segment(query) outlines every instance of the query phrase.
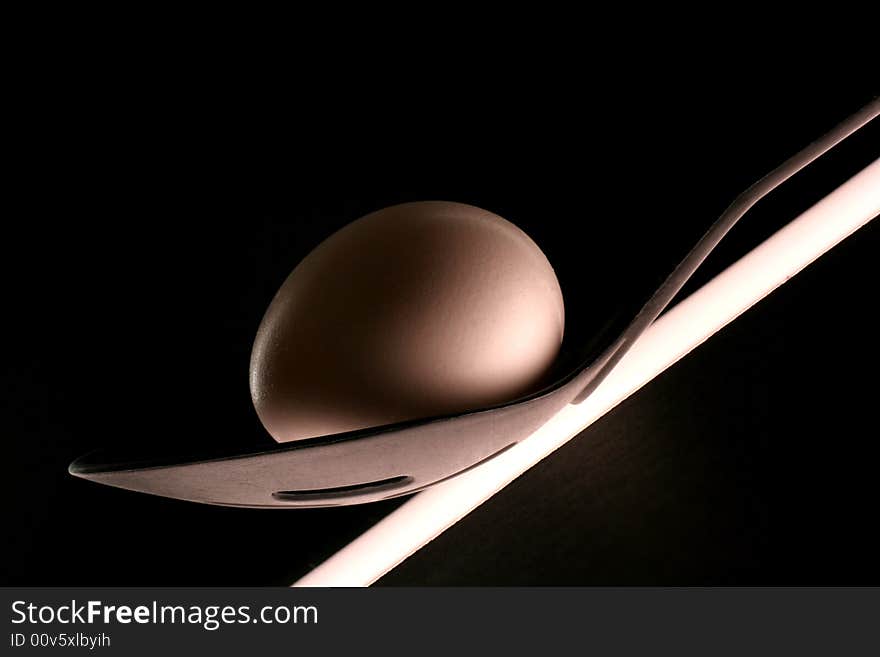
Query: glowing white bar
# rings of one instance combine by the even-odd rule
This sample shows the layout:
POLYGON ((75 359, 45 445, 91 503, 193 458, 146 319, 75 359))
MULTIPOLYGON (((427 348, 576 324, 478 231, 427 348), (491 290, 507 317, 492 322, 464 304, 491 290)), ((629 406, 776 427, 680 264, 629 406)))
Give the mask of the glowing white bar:
POLYGON ((569 405, 528 438, 478 468, 419 493, 294 584, 298 586, 368 586, 477 507, 532 466, 558 448, 827 251, 880 213, 880 160, 876 161, 661 317, 640 338, 596 390, 579 405, 569 405))

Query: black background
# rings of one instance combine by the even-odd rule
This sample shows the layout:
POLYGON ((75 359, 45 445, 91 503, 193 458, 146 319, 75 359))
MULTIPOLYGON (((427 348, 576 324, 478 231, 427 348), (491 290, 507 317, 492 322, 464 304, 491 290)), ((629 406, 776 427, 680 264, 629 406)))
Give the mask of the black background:
MULTIPOLYGON (((23 200, 5 230, 4 320, 9 358, 2 380, 5 479, 12 485, 5 506, 4 584, 189 585, 289 583, 401 502, 315 511, 226 509, 155 498, 72 479, 67 464, 89 448, 117 444, 269 444, 250 404, 247 375, 250 346, 262 313, 285 276, 323 237, 368 211, 405 200, 440 199, 472 203, 498 213, 526 230, 544 250, 562 280, 568 316, 600 315, 614 297, 654 287, 739 191, 872 98, 870 90, 818 84, 742 92, 737 80, 680 79, 653 71, 643 79, 499 85, 495 79, 464 88, 445 80, 434 86, 347 90, 331 102, 304 92, 275 105, 167 88, 166 94, 58 88, 63 104, 35 103, 11 183, 23 200)), ((388 577, 386 584, 791 583, 876 583, 878 578, 871 518, 875 509, 872 383, 878 360, 871 336, 877 229, 869 229, 684 361, 388 577)), ((751 215, 693 282, 700 283, 877 156, 875 125, 751 215)))

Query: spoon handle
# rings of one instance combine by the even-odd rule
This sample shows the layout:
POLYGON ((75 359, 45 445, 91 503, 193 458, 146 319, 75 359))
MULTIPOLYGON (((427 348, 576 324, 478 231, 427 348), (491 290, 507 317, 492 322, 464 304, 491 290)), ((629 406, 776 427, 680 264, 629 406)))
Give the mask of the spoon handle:
POLYGON ((827 133, 804 148, 738 195, 645 304, 617 341, 598 360, 603 363, 597 373, 586 384, 570 403, 577 404, 584 400, 612 369, 638 338, 653 322, 667 306, 708 256, 736 223, 759 201, 787 180, 874 119, 880 114, 880 98, 876 98, 860 110, 840 123, 827 133))

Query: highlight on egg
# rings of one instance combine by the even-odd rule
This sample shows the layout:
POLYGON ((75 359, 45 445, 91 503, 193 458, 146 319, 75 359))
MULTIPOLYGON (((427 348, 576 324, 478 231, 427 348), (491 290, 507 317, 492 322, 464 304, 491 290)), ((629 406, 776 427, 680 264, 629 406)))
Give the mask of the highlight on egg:
POLYGON ((514 400, 539 388, 558 354, 564 333, 564 300, 554 270, 538 246, 518 227, 491 212, 460 203, 431 201, 400 204, 368 214, 331 235, 298 264, 274 296, 258 328, 250 361, 250 391, 259 419, 274 439, 283 442, 467 411, 514 400))

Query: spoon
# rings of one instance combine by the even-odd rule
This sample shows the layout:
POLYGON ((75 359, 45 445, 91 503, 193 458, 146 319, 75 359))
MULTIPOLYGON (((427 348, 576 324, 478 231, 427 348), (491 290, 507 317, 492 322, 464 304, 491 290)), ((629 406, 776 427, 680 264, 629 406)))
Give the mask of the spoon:
POLYGON ((880 114, 880 99, 876 99, 792 157, 740 194, 631 319, 613 322, 594 341, 584 360, 537 393, 503 404, 463 413, 423 419, 286 443, 267 449, 211 454, 195 454, 186 458, 120 457, 107 450, 91 451, 68 466, 72 475, 111 486, 173 498, 216 505, 255 508, 324 507, 371 502, 416 492, 479 466, 530 435, 569 403, 577 404, 586 399, 645 330, 650 326, 735 223, 763 197, 880 114))

